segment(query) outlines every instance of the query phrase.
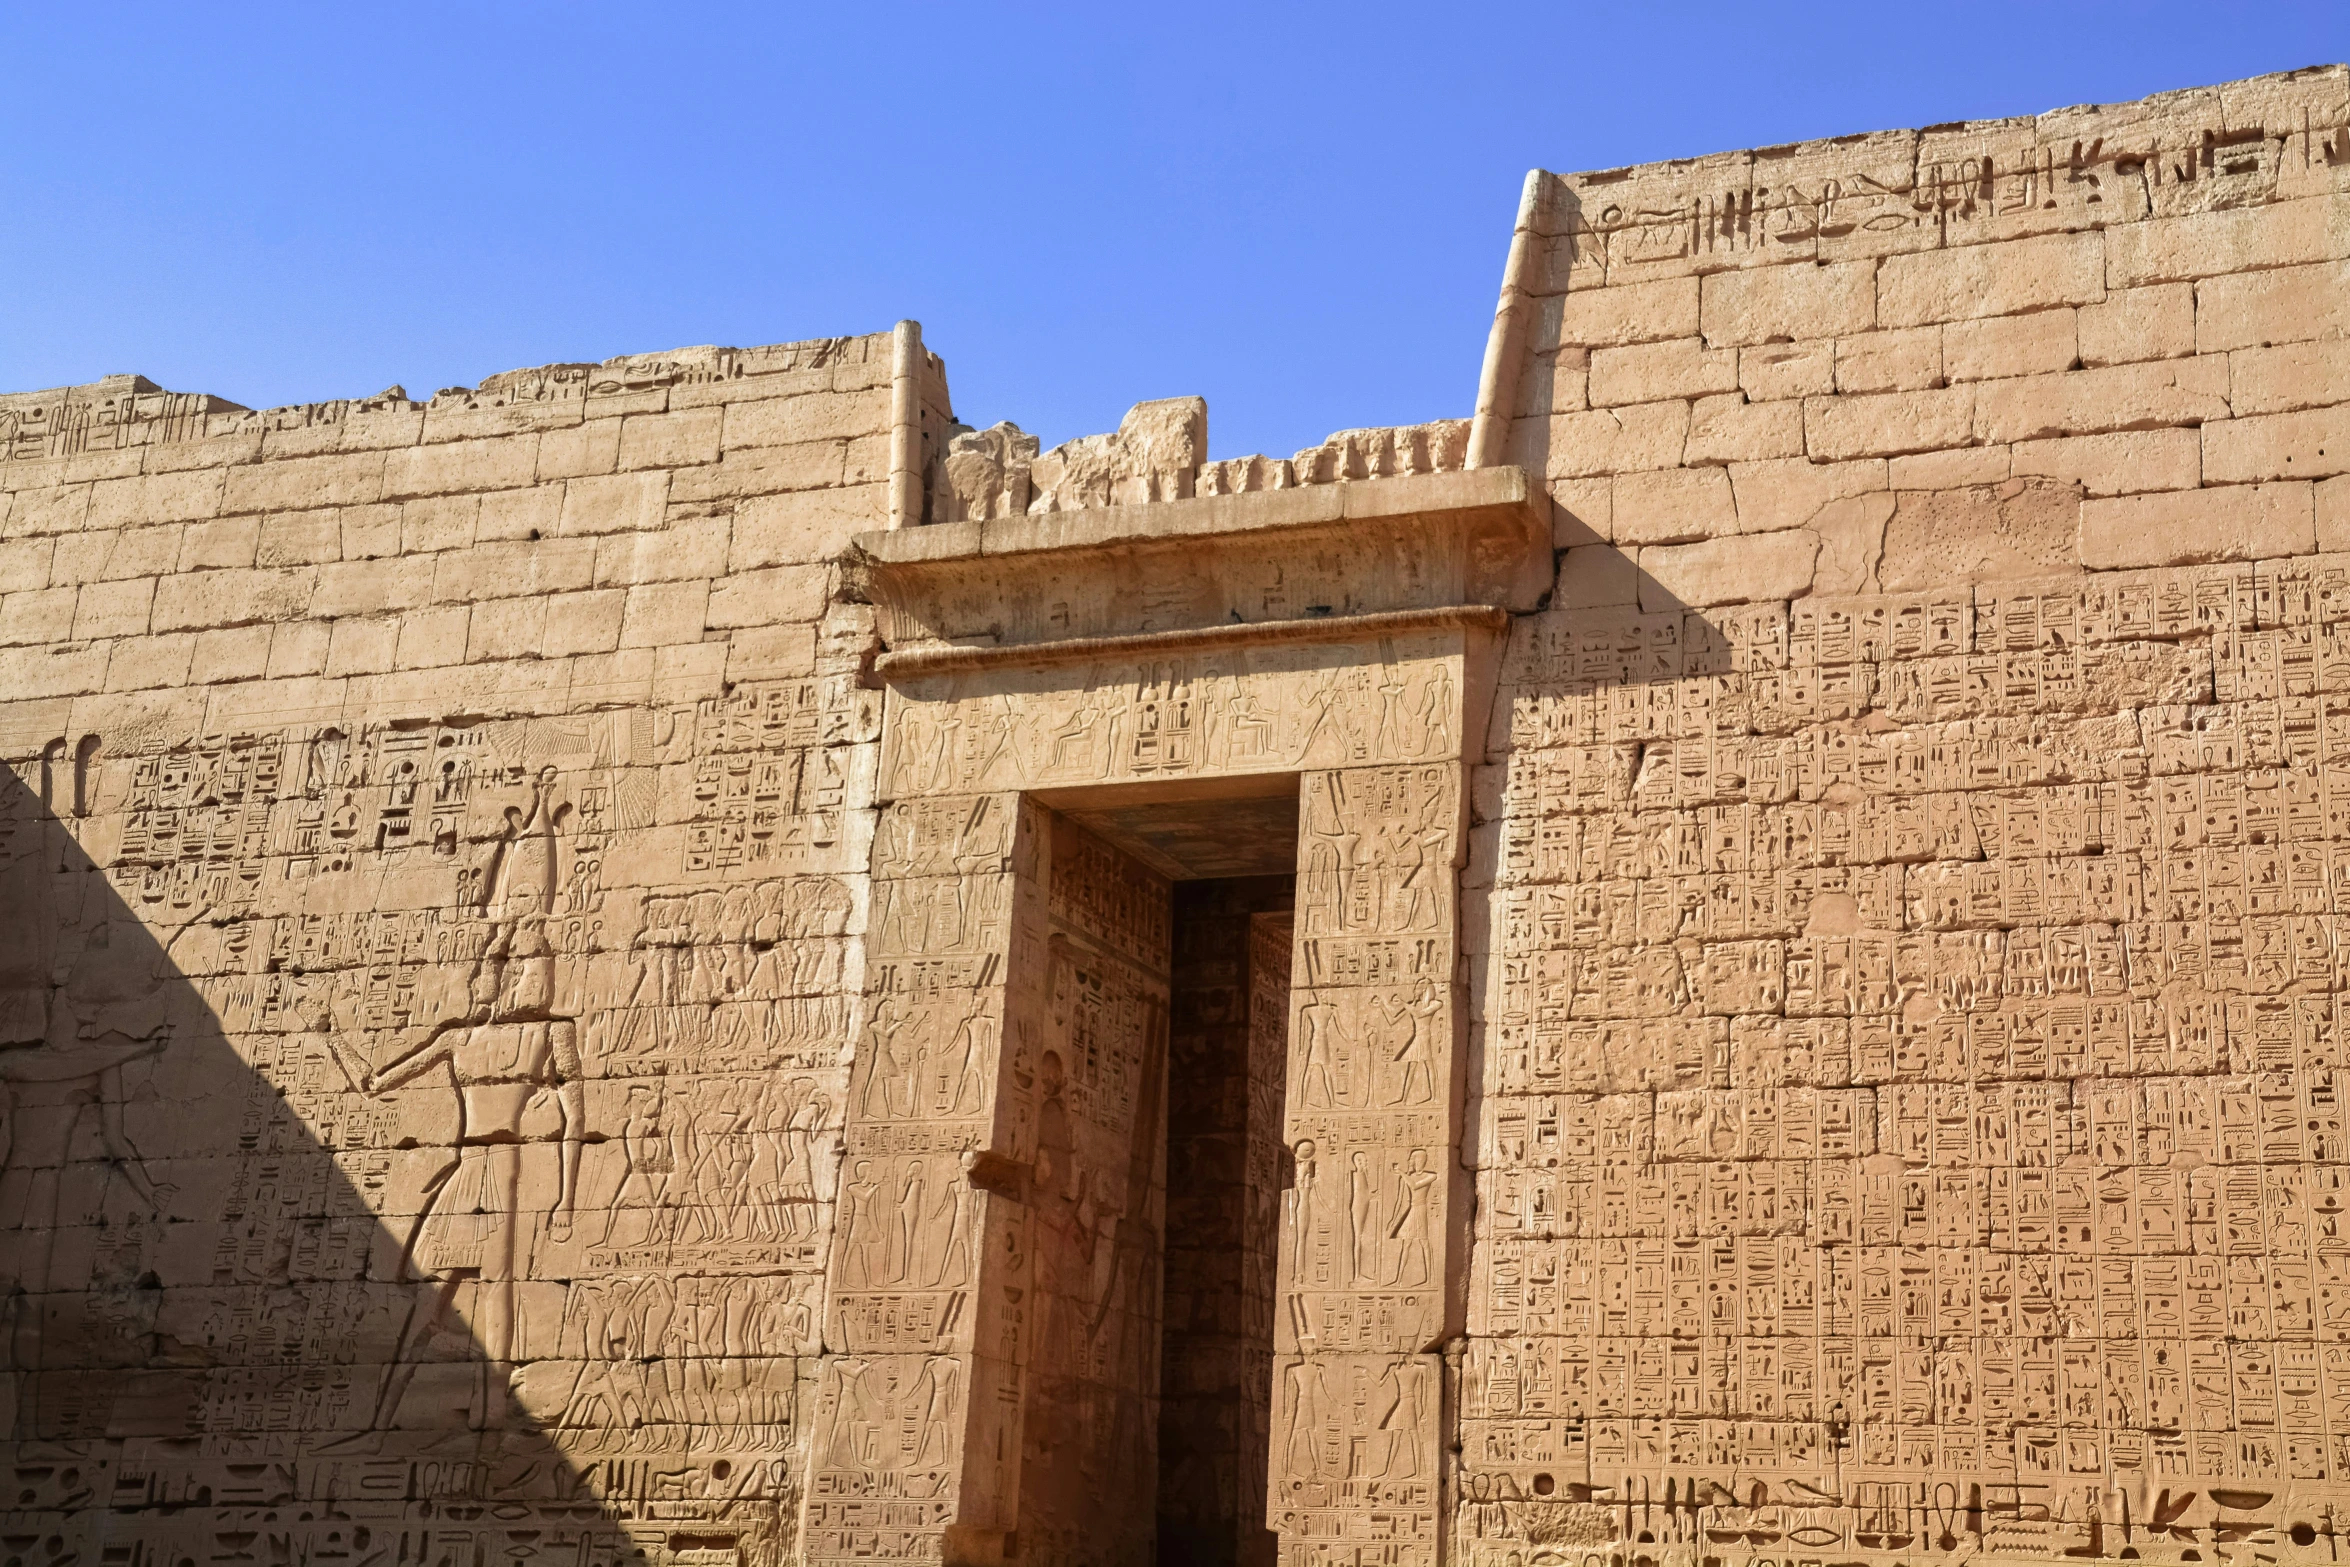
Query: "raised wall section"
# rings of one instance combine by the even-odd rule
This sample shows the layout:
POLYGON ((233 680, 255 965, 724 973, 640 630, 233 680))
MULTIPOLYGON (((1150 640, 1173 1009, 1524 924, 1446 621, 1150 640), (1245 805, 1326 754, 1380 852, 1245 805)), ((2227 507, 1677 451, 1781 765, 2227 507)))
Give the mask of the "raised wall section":
POLYGON ((2331 1554, 2350 1487, 2350 1238, 2343 1235, 2344 885, 2350 861, 2350 340, 2350 137, 2342 69, 2118 105, 1546 180, 1532 203, 1524 370, 1507 457, 1548 475, 1563 556, 1554 608, 1518 623, 1491 732, 1472 882, 1491 888, 1480 993, 1479 1234, 1460 1393, 1457 1560, 1909 1560, 1967 1553, 2202 1559, 2331 1554))

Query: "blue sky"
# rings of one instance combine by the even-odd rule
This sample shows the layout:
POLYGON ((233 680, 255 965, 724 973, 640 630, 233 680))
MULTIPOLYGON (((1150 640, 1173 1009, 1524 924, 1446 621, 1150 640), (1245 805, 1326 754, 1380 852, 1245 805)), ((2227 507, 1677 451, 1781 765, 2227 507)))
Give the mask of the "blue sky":
POLYGON ((1209 398, 1214 455, 1292 451, 1342 427, 1467 414, 1523 171, 1592 168, 1812 137, 2104 101, 2350 57, 2350 3, 1902 4, 903 6, 574 3, 40 6, 0 3, 0 130, 10 151, 0 243, 0 390, 44 387, 124 370, 257 406, 369 393, 397 381, 417 396, 517 366, 708 342, 747 344, 881 329, 912 315, 948 362, 959 415, 975 424, 1011 417, 1050 442, 1110 426, 1133 400, 1195 392, 1209 398))

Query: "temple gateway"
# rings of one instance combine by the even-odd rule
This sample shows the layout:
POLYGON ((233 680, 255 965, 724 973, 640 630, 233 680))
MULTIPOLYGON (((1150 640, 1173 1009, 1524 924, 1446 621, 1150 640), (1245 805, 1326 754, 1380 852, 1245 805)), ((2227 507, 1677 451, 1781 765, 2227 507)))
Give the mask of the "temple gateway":
POLYGON ((2145 100, 1526 181, 1487 343, 1462 343, 1461 403, 1285 456, 1213 457, 1202 400, 1142 402, 1113 431, 1045 449, 1013 423, 967 428, 922 330, 551 365, 449 389, 257 411, 128 375, 0 402, 0 1567, 762 1567, 902 1561, 966 1567, 1915 1567, 1982 1561, 2341 1562, 2350 1537, 2350 72, 2333 66, 2145 100))

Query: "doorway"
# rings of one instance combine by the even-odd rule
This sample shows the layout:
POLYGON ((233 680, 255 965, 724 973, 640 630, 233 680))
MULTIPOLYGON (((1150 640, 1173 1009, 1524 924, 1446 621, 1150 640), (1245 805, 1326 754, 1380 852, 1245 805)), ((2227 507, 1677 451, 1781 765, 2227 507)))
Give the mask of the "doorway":
POLYGON ((1158 1128, 1161 1206, 1154 1398, 1149 1398, 1156 1558, 1161 1564, 1272 1567, 1278 1538, 1267 1526, 1278 1242, 1287 1153, 1283 1138, 1298 812, 1296 780, 1256 780, 1251 796, 1128 802, 1058 796, 1058 815, 1166 877, 1170 907, 1165 1106, 1158 1128))

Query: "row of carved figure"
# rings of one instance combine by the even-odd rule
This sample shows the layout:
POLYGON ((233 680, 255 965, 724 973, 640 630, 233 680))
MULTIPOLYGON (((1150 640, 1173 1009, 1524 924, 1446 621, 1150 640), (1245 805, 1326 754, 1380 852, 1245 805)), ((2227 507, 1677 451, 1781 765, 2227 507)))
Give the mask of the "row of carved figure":
POLYGON ((1111 505, 1294 488, 1308 485, 1460 470, 1466 461, 1469 420, 1440 420, 1412 426, 1345 430, 1287 460, 1256 455, 1213 462, 1207 460, 1207 412, 1204 398, 1186 397, 1140 403, 1131 408, 1115 433, 1082 437, 1043 451, 1038 439, 1007 420, 982 430, 958 429, 945 454, 933 521, 982 521, 1111 505))

